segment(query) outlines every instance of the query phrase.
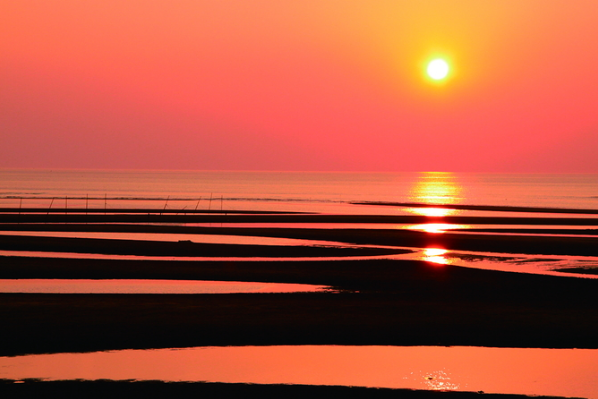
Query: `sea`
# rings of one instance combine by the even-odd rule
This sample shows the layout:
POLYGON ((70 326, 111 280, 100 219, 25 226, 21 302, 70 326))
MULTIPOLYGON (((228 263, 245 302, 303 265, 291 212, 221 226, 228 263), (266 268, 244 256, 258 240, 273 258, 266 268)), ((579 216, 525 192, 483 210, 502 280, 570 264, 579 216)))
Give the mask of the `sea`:
MULTIPOLYGON (((598 174, 504 174, 429 172, 411 173, 389 172, 289 172, 247 171, 172 171, 150 170, 78 170, 0 169, 0 207, 58 207, 133 208, 146 207, 160 209, 211 209, 291 211, 354 214, 410 214, 404 207, 355 206, 361 202, 386 202, 452 205, 509 206, 584 209, 598 209, 598 174)), ((480 211, 458 210, 458 214, 479 214, 480 211)))

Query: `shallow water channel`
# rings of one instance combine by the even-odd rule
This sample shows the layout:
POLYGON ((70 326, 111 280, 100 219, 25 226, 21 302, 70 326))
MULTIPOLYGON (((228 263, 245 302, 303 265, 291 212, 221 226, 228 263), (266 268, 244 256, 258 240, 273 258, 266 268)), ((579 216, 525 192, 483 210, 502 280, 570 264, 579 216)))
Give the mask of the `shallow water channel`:
POLYGON ((47 380, 86 379, 234 382, 268 384, 350 385, 356 386, 465 391, 598 398, 598 350, 576 349, 529 349, 511 348, 408 346, 245 346, 241 347, 204 347, 177 349, 126 350, 77 354, 59 354, 0 357, 0 378, 13 379, 38 378, 47 380))
POLYGON ((0 279, 0 293, 44 293, 77 294, 205 294, 256 293, 279 293, 332 291, 330 287, 318 285, 228 281, 159 280, 127 279, 116 280, 66 279, 0 279))
MULTIPOLYGON (((346 248, 393 248, 406 251, 402 254, 392 255, 325 257, 320 255, 319 260, 374 259, 382 258, 408 260, 422 260, 442 265, 450 265, 504 271, 563 276, 561 270, 572 269, 587 269, 590 274, 568 275, 573 277, 598 278, 598 275, 591 275, 592 271, 598 268, 598 256, 544 255, 539 254, 497 253, 446 249, 434 247, 426 248, 372 245, 354 245, 331 241, 254 236, 207 234, 136 233, 62 232, 41 232, 15 231, 7 234, 24 236, 82 238, 95 239, 114 239, 173 242, 190 240, 197 243, 286 246, 306 247, 319 246, 346 248)), ((211 260, 234 261, 246 261, 247 257, 222 256, 214 257, 184 256, 151 256, 61 252, 0 250, 0 256, 48 257, 52 258, 142 260, 198 261, 211 260)), ((399 229, 426 231, 432 235, 441 234, 450 230, 476 226, 428 223, 430 224, 395 226, 399 229)), ((312 257, 295 257, 252 257, 251 260, 260 261, 274 261, 313 260, 312 257)), ((319 228, 330 228, 332 224, 313 224, 319 228)), ((588 226, 578 226, 570 230, 578 230, 588 226)), ((515 225, 516 228, 526 227, 515 225)))

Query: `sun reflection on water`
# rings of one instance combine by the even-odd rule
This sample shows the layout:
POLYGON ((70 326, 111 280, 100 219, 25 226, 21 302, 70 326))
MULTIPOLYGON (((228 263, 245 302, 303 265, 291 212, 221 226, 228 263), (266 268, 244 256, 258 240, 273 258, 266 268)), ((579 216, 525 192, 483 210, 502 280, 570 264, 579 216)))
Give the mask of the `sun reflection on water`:
POLYGON ((448 230, 461 229, 465 229, 471 227, 467 225, 463 225, 444 223, 424 223, 426 224, 410 225, 404 227, 408 230, 424 231, 424 232, 437 234, 446 232, 448 230))
POLYGON ((438 264, 444 265, 449 264, 449 260, 444 256, 448 251, 446 249, 436 248, 426 248, 423 252, 422 260, 438 264))
POLYGON ((424 382, 427 389, 434 390, 456 390, 460 388, 460 385, 452 382, 449 374, 443 370, 439 370, 424 374, 424 382))
POLYGON ((456 204, 462 202, 463 189, 456 179, 456 177, 453 173, 445 172, 423 172, 420 178, 415 184, 410 191, 410 202, 425 204, 421 207, 416 207, 405 209, 408 211, 415 214, 431 217, 440 217, 457 214, 458 210, 443 207, 442 205, 447 205, 456 204))
POLYGON ((443 208, 437 207, 420 207, 416 208, 406 208, 405 210, 412 213, 419 215, 431 217, 442 217, 456 214, 458 211, 454 209, 443 208))

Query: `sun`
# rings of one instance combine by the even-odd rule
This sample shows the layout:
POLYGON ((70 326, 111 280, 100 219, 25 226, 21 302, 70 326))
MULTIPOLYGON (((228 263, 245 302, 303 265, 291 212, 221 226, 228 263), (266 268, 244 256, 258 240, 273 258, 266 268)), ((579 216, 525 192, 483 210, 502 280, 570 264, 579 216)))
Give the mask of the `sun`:
POLYGON ((448 76, 450 69, 449 65, 443 58, 437 58, 432 60, 428 63, 426 71, 428 76, 435 81, 439 81, 444 79, 448 76))

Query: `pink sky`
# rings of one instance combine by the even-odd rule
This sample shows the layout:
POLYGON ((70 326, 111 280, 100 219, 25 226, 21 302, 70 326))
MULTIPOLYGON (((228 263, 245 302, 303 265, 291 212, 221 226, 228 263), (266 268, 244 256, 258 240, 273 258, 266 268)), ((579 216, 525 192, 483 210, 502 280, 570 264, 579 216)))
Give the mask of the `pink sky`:
POLYGON ((594 0, 559 1, 515 0, 380 1, 374 0, 185 0, 175 1, 129 0, 91 0, 20 1, 0 0, 0 167, 271 170, 534 172, 598 172, 598 2, 594 0), (424 76, 424 62, 434 55, 446 56, 454 70, 443 85, 431 84, 424 76))

